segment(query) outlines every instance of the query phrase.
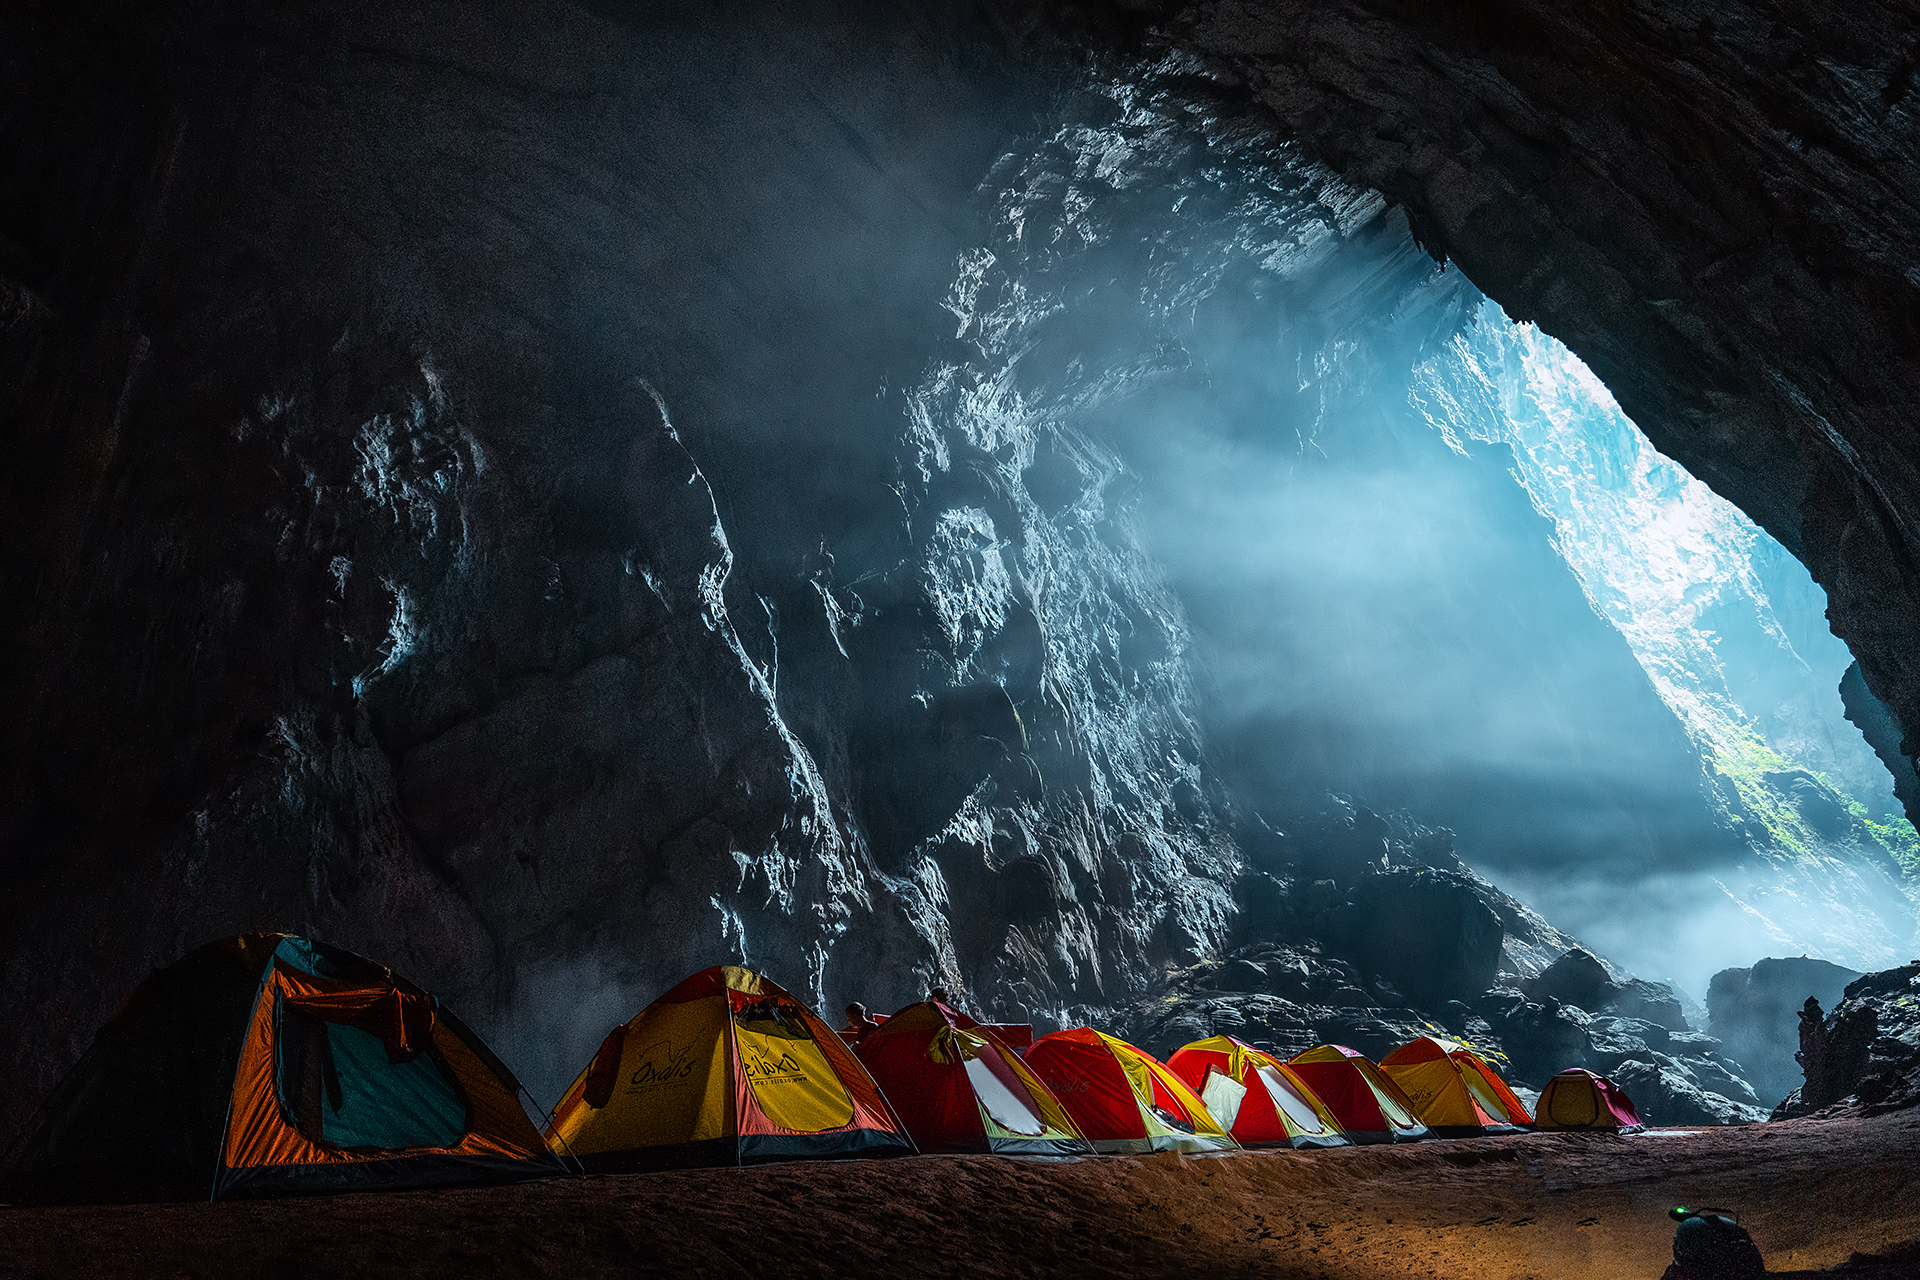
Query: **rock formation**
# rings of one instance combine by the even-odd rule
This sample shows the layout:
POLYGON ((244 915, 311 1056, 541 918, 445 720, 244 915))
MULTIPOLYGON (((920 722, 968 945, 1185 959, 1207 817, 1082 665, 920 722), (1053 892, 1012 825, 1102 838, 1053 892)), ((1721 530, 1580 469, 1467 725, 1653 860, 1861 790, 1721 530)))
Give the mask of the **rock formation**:
POLYGON ((1710 1018, 1708 1028, 1747 1069, 1748 1078, 1763 1101, 1774 1104, 1800 1085, 1803 1077, 1797 1058, 1801 1045, 1799 1012, 1810 997, 1825 1009, 1833 1009, 1849 982, 1863 975, 1825 961, 1804 958, 1762 959, 1749 968, 1725 970, 1715 975, 1705 996, 1710 1018))
POLYGON ((1814 1054, 1800 1053, 1804 1082, 1773 1109, 1774 1118, 1791 1118, 1816 1113, 1841 1114, 1878 1114, 1920 1105, 1920 1002, 1914 993, 1920 989, 1920 960, 1907 965, 1853 979, 1823 1022, 1812 1016, 1803 1034, 1803 1045, 1818 1048, 1814 1054))
POLYGON ((1683 1125, 1745 1123, 1767 1118, 1742 1064, 1714 1037, 1693 1029, 1670 987, 1619 974, 1503 892, 1462 868, 1443 870, 1413 862, 1415 848, 1449 858, 1435 833, 1336 803, 1322 818, 1316 839, 1295 844, 1298 868, 1324 869, 1363 835, 1378 859, 1354 872, 1349 888, 1327 878, 1283 892, 1272 871, 1249 873, 1241 930, 1252 935, 1224 958, 1177 970, 1133 1009, 1125 1034, 1163 1056, 1195 1039, 1225 1033, 1286 1056, 1324 1041, 1345 1044, 1377 1059, 1418 1035, 1438 1033, 1467 1044, 1496 1064, 1515 1086, 1536 1094, 1555 1073, 1575 1065, 1610 1075, 1626 1088, 1649 1123, 1683 1125), (1475 944, 1485 933, 1505 941, 1489 955, 1475 944), (1484 957, 1487 973, 1461 971, 1471 957, 1484 957), (1341 925, 1357 918, 1369 923, 1363 930, 1341 925))

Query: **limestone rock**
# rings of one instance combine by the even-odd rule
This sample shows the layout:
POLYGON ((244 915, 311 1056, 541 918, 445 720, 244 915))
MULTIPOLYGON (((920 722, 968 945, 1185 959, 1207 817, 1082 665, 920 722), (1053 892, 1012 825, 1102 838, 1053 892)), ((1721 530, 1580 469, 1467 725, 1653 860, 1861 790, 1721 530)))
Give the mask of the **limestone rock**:
POLYGON ((1706 997, 1710 1017, 1709 1030, 1724 1042, 1728 1052, 1747 1067, 1752 1084, 1761 1098, 1776 1102, 1804 1082, 1797 1059, 1800 1047, 1798 1014, 1808 997, 1815 998, 1824 1009, 1833 1009, 1848 983, 1862 976, 1855 971, 1824 961, 1802 957, 1762 959, 1749 968, 1724 970, 1713 976, 1706 997))

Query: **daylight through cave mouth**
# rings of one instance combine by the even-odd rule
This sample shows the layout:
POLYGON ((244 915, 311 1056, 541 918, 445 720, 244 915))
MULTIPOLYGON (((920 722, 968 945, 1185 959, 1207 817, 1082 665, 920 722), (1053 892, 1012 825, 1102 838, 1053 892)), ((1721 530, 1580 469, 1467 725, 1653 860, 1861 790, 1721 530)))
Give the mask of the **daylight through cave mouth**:
MULTIPOLYGON (((1458 857, 1625 965, 1703 995, 1710 974, 1766 954, 1809 953, 1867 970, 1899 962, 1914 930, 1904 879, 1918 852, 1885 768, 1850 722, 1838 689, 1852 658, 1825 625, 1825 597, 1800 563, 1723 498, 1656 451, 1575 355, 1531 325, 1516 324, 1460 274, 1422 251, 1401 214, 1203 94, 1175 63, 1093 90, 1106 112, 1079 110, 1029 153, 1005 156, 982 189, 994 198, 991 239, 963 257, 946 304, 957 320, 954 345, 909 396, 910 448, 925 480, 965 465, 955 447, 975 449, 1018 476, 1019 539, 1008 539, 987 502, 948 510, 949 538, 924 566, 956 680, 997 679, 1023 704, 1021 664, 1000 647, 1007 582, 1042 583, 1059 571, 1104 582, 1119 607, 1085 625, 1084 701, 1112 701, 1121 681, 1158 670, 1196 710, 1205 742, 1276 874, 1301 875, 1289 831, 1333 802, 1398 812, 1409 830, 1450 829, 1458 857)), ((1116 718, 1097 730, 1110 754, 1152 762, 1163 726, 1116 718)), ((1170 796, 1198 762, 1175 749, 1165 756, 1170 796)))

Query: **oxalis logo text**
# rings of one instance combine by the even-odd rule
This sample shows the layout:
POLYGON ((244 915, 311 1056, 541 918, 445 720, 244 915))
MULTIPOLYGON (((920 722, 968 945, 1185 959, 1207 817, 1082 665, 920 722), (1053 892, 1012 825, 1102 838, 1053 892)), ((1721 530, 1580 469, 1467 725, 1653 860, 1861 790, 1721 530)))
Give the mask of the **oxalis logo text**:
POLYGON ((631 1087, 656 1086, 672 1084, 683 1081, 691 1075, 695 1064, 690 1048, 675 1052, 670 1042, 663 1041, 647 1048, 642 1055, 643 1060, 630 1076, 629 1083, 631 1087))

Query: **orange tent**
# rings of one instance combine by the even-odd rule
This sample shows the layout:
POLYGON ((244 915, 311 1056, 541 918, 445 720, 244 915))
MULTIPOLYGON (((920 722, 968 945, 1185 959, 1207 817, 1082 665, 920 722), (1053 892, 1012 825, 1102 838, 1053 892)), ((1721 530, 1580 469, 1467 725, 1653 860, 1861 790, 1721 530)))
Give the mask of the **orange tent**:
POLYGON ((1242 1146, 1331 1147, 1350 1143, 1335 1116, 1291 1068, 1272 1055, 1223 1034, 1185 1046, 1169 1058, 1168 1068, 1199 1093, 1214 1116, 1242 1146))
POLYGON ((1345 1046, 1323 1044, 1289 1058, 1287 1065, 1332 1112, 1351 1141, 1362 1144, 1413 1141, 1428 1136, 1428 1130, 1417 1117, 1412 1101, 1367 1057, 1345 1046))
POLYGON ((1383 1058, 1379 1067, 1413 1102, 1416 1115, 1438 1137, 1460 1137, 1519 1132, 1533 1123, 1526 1107, 1491 1067, 1475 1053, 1452 1041, 1422 1035, 1383 1058))
POLYGON ((1090 1155, 1093 1149, 1054 1094, 1013 1050, 1002 1045, 991 1031, 942 1004, 929 1001, 906 1006, 860 1040, 857 1054, 889 1098, 918 1147, 925 1152, 987 1152, 1011 1154, 1090 1155))
POLYGON ((556 1105, 548 1136, 555 1149, 577 1157, 590 1172, 732 1164, 785 1159, 911 1154, 914 1147, 871 1078, 839 1037, 801 1001, 768 979, 744 968, 727 966, 705 969, 682 982, 609 1034, 597 1053, 556 1105))
POLYGON ((1082 1133, 1101 1154, 1139 1154, 1169 1150, 1191 1153, 1236 1149, 1237 1143, 1226 1134, 1202 1100, 1163 1064, 1131 1044, 1084 1026, 1051 1033, 1040 1038, 1025 1055, 1025 1062, 1054 1093, 1082 1133))
POLYGON ((150 976, 101 1030, 93 1045, 57 1087, 5 1172, 7 1198, 53 1200, 216 1198, 487 1183, 564 1172, 521 1107, 518 1083, 481 1040, 429 994, 371 960, 304 938, 282 934, 249 934, 209 944, 150 976))

